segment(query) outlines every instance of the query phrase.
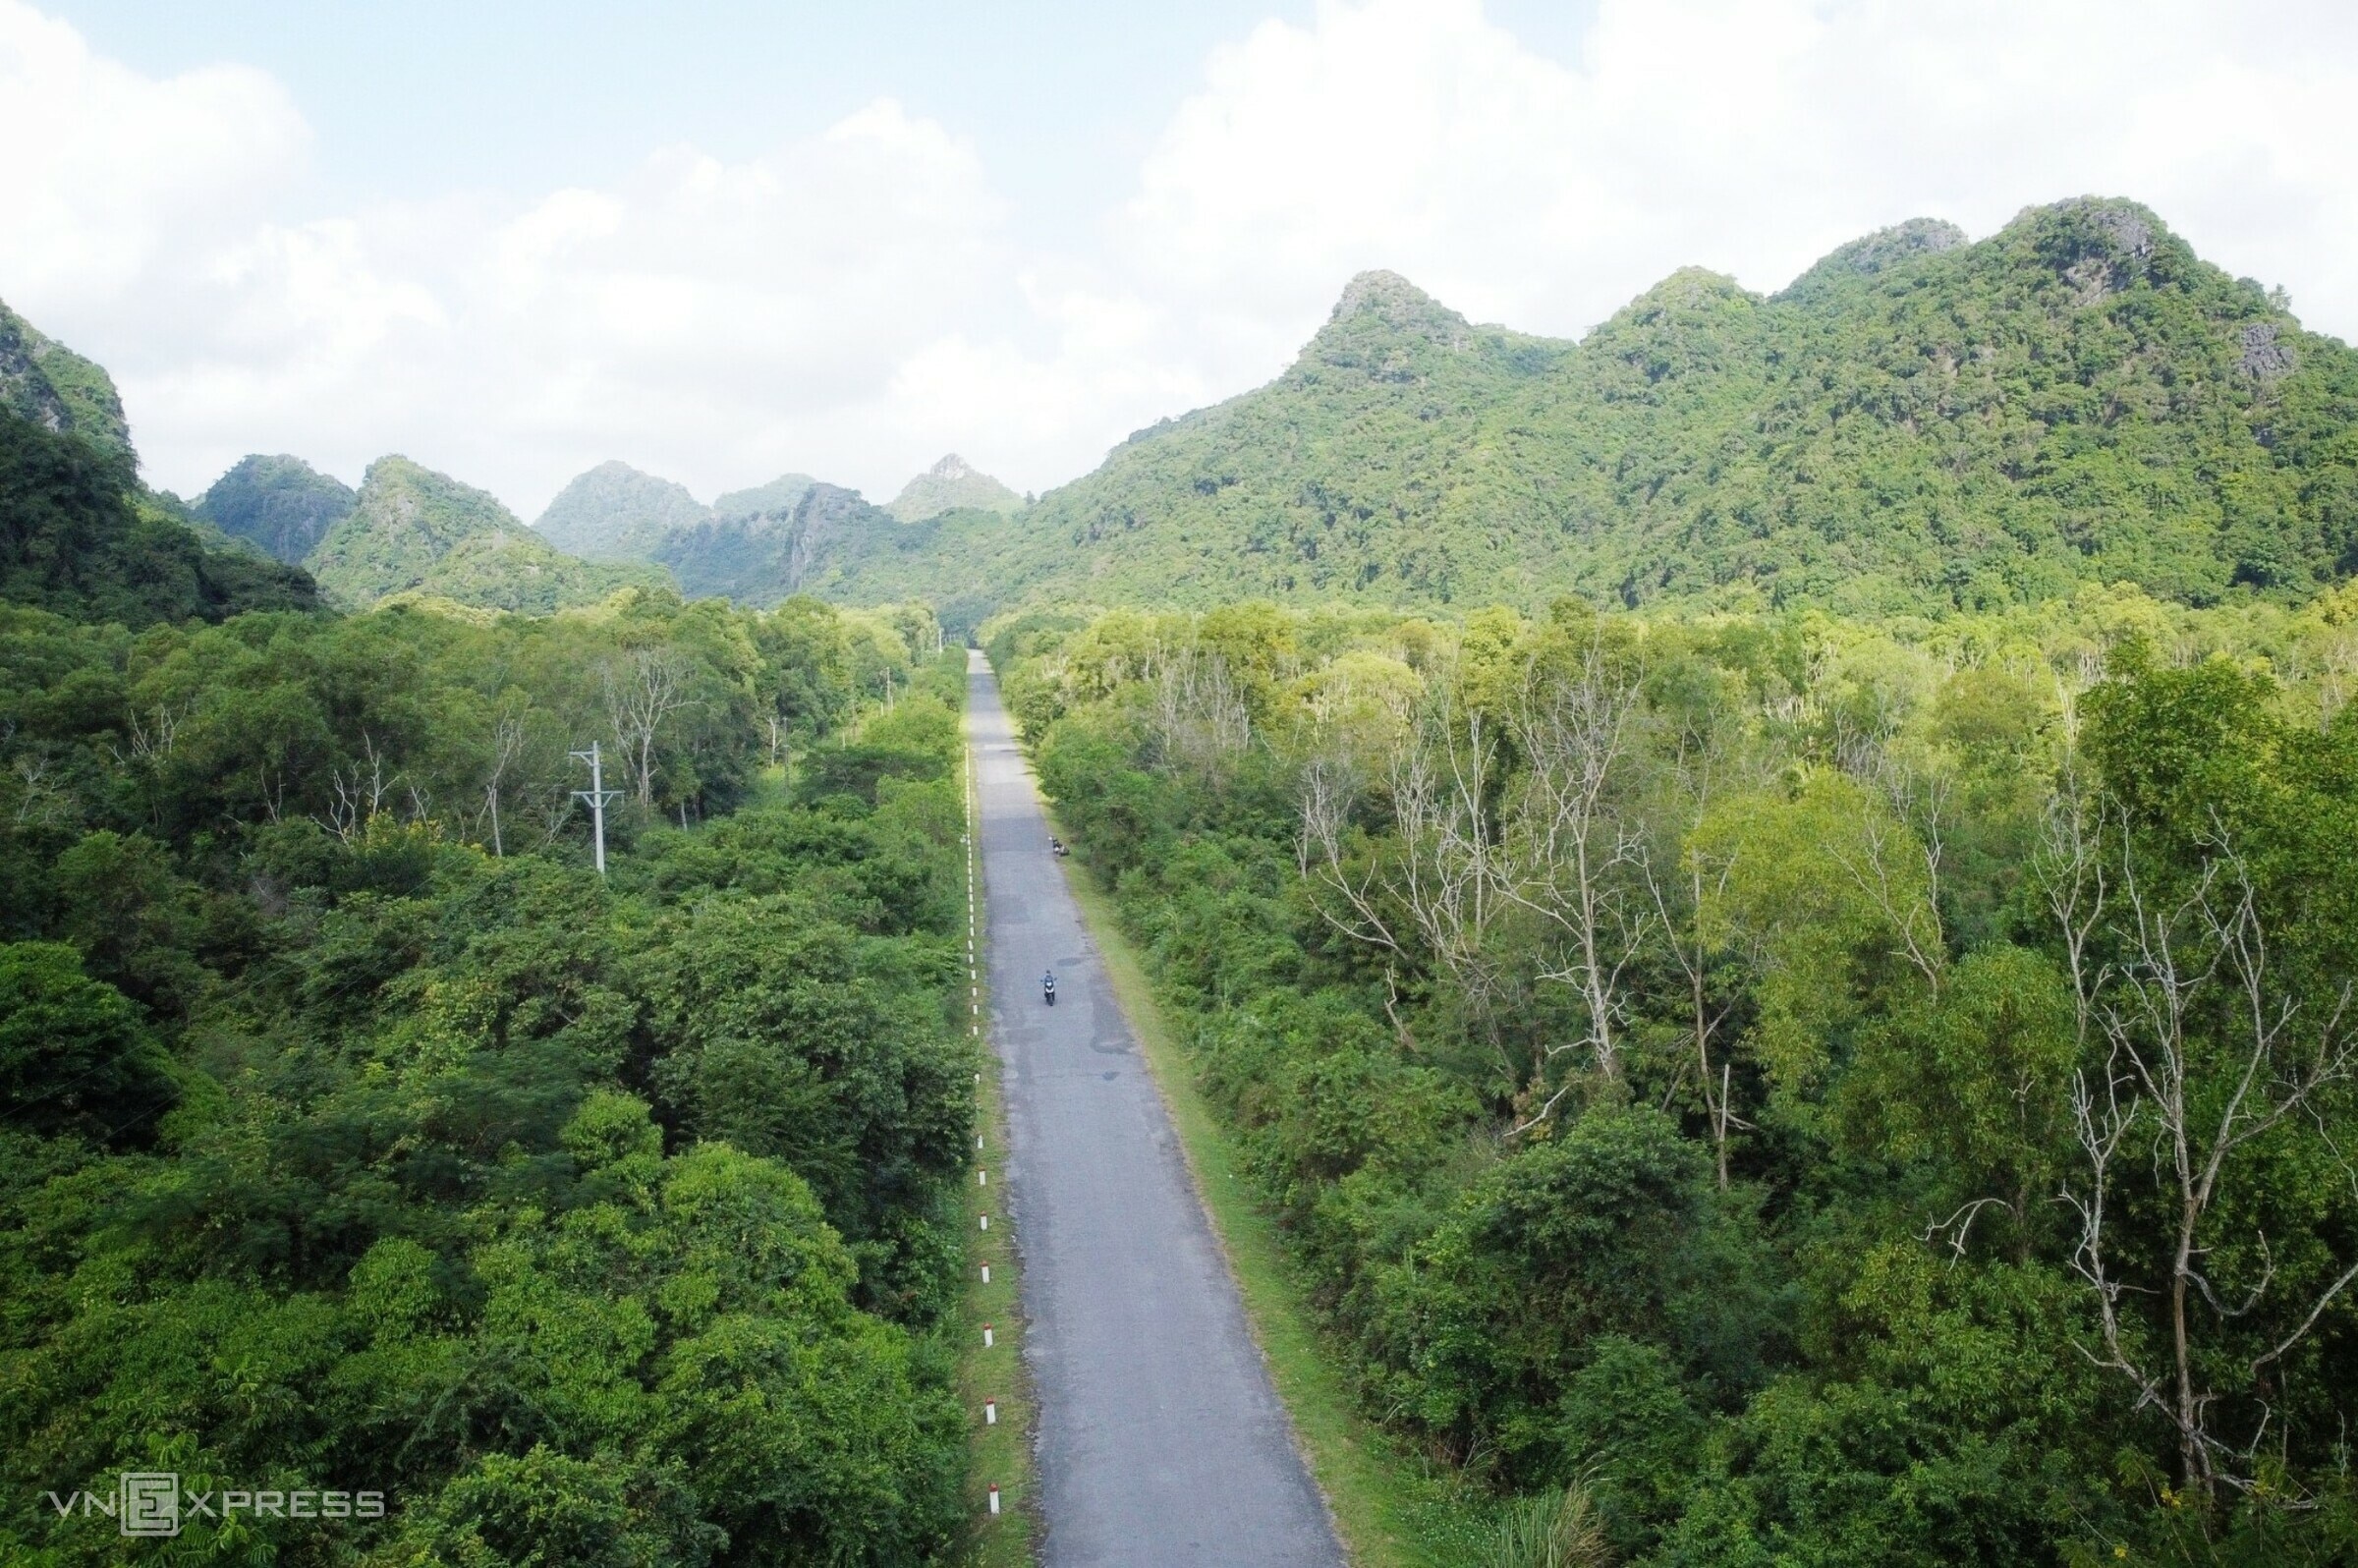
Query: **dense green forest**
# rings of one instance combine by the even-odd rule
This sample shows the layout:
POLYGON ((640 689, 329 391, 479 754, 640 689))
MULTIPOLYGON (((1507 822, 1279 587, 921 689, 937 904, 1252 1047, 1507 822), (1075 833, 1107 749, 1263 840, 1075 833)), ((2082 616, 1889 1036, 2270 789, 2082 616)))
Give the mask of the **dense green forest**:
MULTIPOLYGON (((928 611, 848 614, 803 599, 758 614, 638 589, 553 616, 458 616, 401 605, 360 616, 156 599, 157 552, 136 532, 119 545, 69 536, 67 584, 12 569, 0 620, 0 1483, 18 1500, 110 1488, 115 1470, 173 1470, 191 1491, 381 1493, 382 1518, 188 1517, 177 1540, 128 1541, 108 1519, 13 1505, 0 1520, 0 1557, 19 1562, 522 1563, 913 1562, 954 1551, 964 1527, 965 1436, 942 1321, 956 1290, 956 1195, 973 1114, 974 1050, 955 1021, 962 810, 955 781, 963 658, 944 656, 928 611), (609 766, 611 877, 590 869, 572 750, 599 740, 609 766)), ((122 525, 129 473, 109 453, 0 416, 8 520, 77 508, 122 525)))
POLYGON ((1190 614, 1022 615, 991 628, 991 653, 1076 852, 1115 897, 1370 1415, 1447 1471, 1503 1495, 1564 1496, 1602 1533, 1581 1560, 1672 1565, 2348 1562, 2358 1546, 2348 1431, 2358 1375, 2358 595, 2200 611, 2118 587, 1992 614, 1872 624, 1820 613, 1604 616, 1572 599, 1534 619, 1491 608, 1455 622, 1245 603, 1190 614))

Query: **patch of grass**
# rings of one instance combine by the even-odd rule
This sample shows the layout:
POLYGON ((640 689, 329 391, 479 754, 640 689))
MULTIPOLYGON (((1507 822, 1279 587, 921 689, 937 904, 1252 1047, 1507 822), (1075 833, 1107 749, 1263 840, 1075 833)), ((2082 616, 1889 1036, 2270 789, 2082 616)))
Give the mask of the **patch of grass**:
MULTIPOLYGON (((1027 1568, 1035 1562, 1038 1532, 1031 1448, 1036 1409, 1022 1358, 1024 1327, 1020 1300, 1020 1271, 1007 1208, 1002 1160, 1007 1142, 1005 1107, 994 1055, 984 1043, 977 1121, 979 1140, 966 1192, 965 1284, 958 1322, 962 1340, 958 1392, 972 1424, 970 1479, 974 1524, 965 1559, 977 1568, 1027 1568), (1002 1511, 995 1519, 987 1513, 987 1487, 999 1485, 1002 1511), (984 1400, 997 1401, 997 1424, 984 1425, 984 1400), (994 1326, 994 1346, 982 1348, 982 1325, 994 1326), (990 1282, 982 1282, 981 1264, 990 1264, 990 1282), (988 1172, 988 1186, 978 1183, 973 1172, 988 1172), (978 1220, 987 1213, 991 1229, 982 1231, 978 1220)), ((967 790, 969 866, 981 887, 975 787, 970 773, 967 790)), ((987 972, 984 924, 978 909, 973 923, 975 986, 987 972)), ((969 1027, 989 1016, 988 996, 982 995, 969 1027)))
POLYGON ((1307 1293, 1286 1252, 1275 1222, 1254 1203, 1235 1146, 1198 1086, 1193 1064, 1174 1036, 1111 902, 1075 860, 1064 868, 1112 984, 1137 1034, 1229 1262, 1255 1334, 1347 1551, 1358 1568, 1474 1568, 1488 1561, 1494 1538, 1493 1509, 1438 1466, 1408 1452, 1360 1415, 1336 1358, 1323 1347, 1307 1293))

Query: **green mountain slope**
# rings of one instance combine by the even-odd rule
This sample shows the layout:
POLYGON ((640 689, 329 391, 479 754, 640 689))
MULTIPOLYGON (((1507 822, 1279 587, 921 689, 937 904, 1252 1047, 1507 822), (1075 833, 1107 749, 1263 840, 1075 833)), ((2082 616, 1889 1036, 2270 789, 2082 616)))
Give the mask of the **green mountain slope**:
POLYGON ((281 562, 301 563, 334 526, 353 511, 358 493, 331 476, 320 474, 299 457, 254 455, 247 456, 223 475, 195 504, 195 513, 233 538, 247 540, 281 562))
POLYGON ((158 622, 216 621, 248 610, 315 608, 318 592, 309 575, 254 554, 187 513, 175 498, 146 491, 137 480, 137 461, 117 391, 103 367, 56 343, 0 304, 0 601, 33 605, 75 619, 144 627, 158 622))
POLYGON ((399 593, 444 598, 475 607, 541 612, 595 601, 623 586, 665 586, 661 572, 637 564, 593 564, 560 552, 521 524, 495 497, 396 455, 371 463, 352 512, 327 532, 307 562, 333 603, 349 607, 366 606, 399 593))
POLYGON ((78 620, 120 623, 136 629, 163 621, 218 621, 247 610, 315 608, 318 594, 308 574, 239 549, 208 549, 197 534, 135 488, 131 458, 8 412, 0 412, 0 601, 33 605, 78 620))
POLYGON ((49 431, 76 435, 104 453, 132 460, 134 454, 120 398, 110 376, 101 366, 54 342, 0 302, 0 409, 17 415, 49 431))
MULTIPOLYGON (((2358 567, 2358 354, 2301 328, 2280 302, 2204 262, 2142 206, 2086 198, 2029 211, 1982 243, 1925 219, 1844 246, 1772 298, 1697 269, 1666 278, 1576 345, 1473 325, 1389 273, 1357 278, 1294 365, 1268 386, 1135 434, 1092 474, 1043 497, 978 552, 970 570, 999 601, 1212 602, 1245 594, 1414 604, 1543 597, 1567 590, 1620 602, 1812 603, 1860 612, 1920 611, 2044 597, 2088 580, 2126 581, 2195 603, 2238 590, 2291 593, 2358 567)), ((870 588, 855 569, 842 590, 870 588)))
POLYGON ((1023 498, 996 478, 974 469, 956 454, 948 454, 926 472, 912 477, 886 509, 904 524, 922 522, 960 508, 1011 514, 1023 507, 1023 498))
POLYGON ((624 463, 611 460, 579 476, 562 490, 533 524, 534 531, 559 550, 590 560, 650 560, 660 539, 673 530, 696 527, 710 515, 683 485, 639 471, 624 463))

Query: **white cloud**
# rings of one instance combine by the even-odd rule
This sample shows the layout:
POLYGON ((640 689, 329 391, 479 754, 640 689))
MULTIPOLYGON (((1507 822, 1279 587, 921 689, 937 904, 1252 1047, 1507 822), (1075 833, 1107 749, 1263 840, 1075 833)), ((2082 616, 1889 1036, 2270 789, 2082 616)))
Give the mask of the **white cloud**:
POLYGON ((347 476, 393 448, 491 486, 529 515, 574 471, 615 455, 712 491, 803 467, 883 494, 950 447, 1022 487, 1043 488, 1083 470, 1130 429, 1266 378, 1291 357, 1354 270, 1388 265, 1474 316, 1558 334, 1580 331, 1678 265, 1700 262, 1771 290, 1841 240, 1924 212, 1986 234, 2026 204, 2092 191, 2145 199, 2220 265, 2288 286, 2313 326, 2358 329, 2358 173, 2341 154, 2343 108, 2358 95, 2358 13, 2326 3, 2225 8, 2191 0, 2100 4, 2055 0, 1604 0, 1572 57, 1545 58, 1463 0, 1326 0, 1305 26, 1269 21, 1214 52, 1118 200, 1103 201, 1097 241, 1075 252, 1042 252, 959 132, 879 99, 825 130, 740 162, 672 146, 597 186, 510 199, 474 195, 318 215, 297 209, 309 136, 282 88, 261 73, 226 67, 155 81, 93 55, 71 28, 0 0, 1 297, 117 371, 154 480, 193 490, 247 449, 298 450, 347 476))
POLYGON ((0 278, 11 288, 61 308, 104 308, 155 264, 160 250, 228 236, 253 220, 265 196, 300 165, 309 136, 287 93, 265 73, 234 66, 211 67, 156 82, 93 54, 77 31, 13 0, 0 0, 0 278))
POLYGON ((2027 204, 2093 191, 2144 198, 2222 264, 2289 282, 2329 330, 2358 324, 2358 177, 2338 155, 2341 110, 2358 84, 2351 22, 2339 8, 2289 5, 2265 13, 2179 0, 2091 6, 2062 0, 1603 0, 1576 60, 1543 59, 1484 18, 1475 0, 1326 0, 1310 27, 1271 22, 1212 58, 1204 89, 1179 109, 1116 225, 1122 252, 1167 292, 1295 325, 1354 268, 1386 264, 1479 317, 1566 334, 1585 328, 1680 264, 1703 264, 1772 290, 1842 240, 1914 214, 1943 215, 1985 234, 2027 204))

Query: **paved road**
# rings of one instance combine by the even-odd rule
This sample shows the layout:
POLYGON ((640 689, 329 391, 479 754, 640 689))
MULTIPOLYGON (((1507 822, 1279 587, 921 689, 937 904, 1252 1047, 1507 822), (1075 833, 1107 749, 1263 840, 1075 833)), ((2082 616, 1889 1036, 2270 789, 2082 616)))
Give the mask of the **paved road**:
POLYGON ((1011 1143, 1007 1157, 1015 1240, 1023 1259, 1028 1357, 1039 1404, 1038 1458, 1048 1568, 1161 1565, 1338 1565, 1342 1560, 1322 1504, 1301 1461, 1155 1090, 1048 848, 1046 818, 986 667, 977 653, 970 663, 970 730, 977 756, 994 1014, 991 1027, 1008 1097, 1011 1143), (1059 980, 1057 1005, 1042 1005, 1039 977, 1051 967, 1059 980))

